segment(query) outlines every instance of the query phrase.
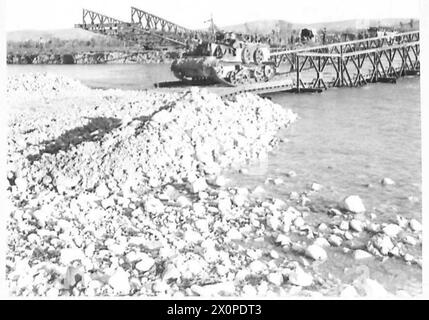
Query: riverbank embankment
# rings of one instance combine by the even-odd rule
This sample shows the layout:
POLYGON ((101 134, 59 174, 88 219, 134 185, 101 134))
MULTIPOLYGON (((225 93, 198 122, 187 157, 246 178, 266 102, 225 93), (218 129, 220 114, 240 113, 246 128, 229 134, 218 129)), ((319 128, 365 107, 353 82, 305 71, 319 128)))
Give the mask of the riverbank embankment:
MULTIPOLYGON (((277 147, 279 129, 290 126, 296 119, 296 114, 270 101, 251 94, 238 95, 232 100, 223 100, 214 94, 195 88, 173 93, 155 91, 92 90, 71 79, 46 74, 26 74, 8 78, 7 101, 11 109, 8 158, 8 190, 12 208, 8 226, 7 277, 11 294, 28 296, 165 295, 177 297, 192 296, 300 296, 340 295, 348 297, 372 296, 383 297, 400 294, 388 292, 364 270, 357 270, 350 284, 317 272, 317 266, 332 258, 328 247, 346 251, 357 259, 399 259, 410 264, 421 264, 420 260, 409 254, 409 249, 421 245, 421 226, 418 221, 398 216, 396 223, 378 224, 358 196, 347 197, 344 202, 326 212, 319 212, 330 222, 313 224, 309 222, 311 193, 293 193, 282 199, 265 196, 263 187, 252 189, 238 188, 227 183, 222 171, 232 167, 244 169, 277 147)), ((322 187, 314 183, 311 188, 315 193, 322 187)))

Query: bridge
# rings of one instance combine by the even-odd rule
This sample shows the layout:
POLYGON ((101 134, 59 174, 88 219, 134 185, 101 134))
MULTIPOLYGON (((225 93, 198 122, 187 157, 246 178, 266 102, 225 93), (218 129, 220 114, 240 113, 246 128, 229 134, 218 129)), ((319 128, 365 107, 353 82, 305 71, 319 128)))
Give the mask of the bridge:
MULTIPOLYGON (((241 85, 234 87, 211 86, 207 89, 224 97, 231 97, 239 93, 248 92, 264 95, 279 92, 321 92, 331 87, 357 87, 376 82, 396 83, 397 79, 403 76, 420 74, 420 35, 419 30, 390 36, 386 36, 305 48, 272 52, 270 59, 277 68, 278 72, 273 80, 266 82, 259 82, 241 85)), ((181 82, 156 83, 157 88, 169 88, 169 90, 180 90, 181 82)))
POLYGON ((330 87, 354 87, 373 82, 395 82, 397 78, 406 75, 415 75, 420 73, 420 31, 413 31, 390 36, 386 36, 332 44, 295 50, 288 50, 272 53, 271 57, 276 66, 280 69, 286 65, 289 69, 282 73, 286 76, 293 77, 295 89, 299 92, 306 89, 326 89, 330 87))
POLYGON ((200 30, 193 30, 183 27, 172 22, 135 7, 131 7, 130 22, 122 21, 91 10, 83 9, 82 16, 82 23, 75 25, 75 28, 80 28, 89 31, 109 36, 115 37, 124 41, 141 44, 143 46, 150 44, 156 47, 172 45, 178 47, 186 47, 188 43, 194 39, 201 39, 206 40, 213 36, 208 31, 200 30))

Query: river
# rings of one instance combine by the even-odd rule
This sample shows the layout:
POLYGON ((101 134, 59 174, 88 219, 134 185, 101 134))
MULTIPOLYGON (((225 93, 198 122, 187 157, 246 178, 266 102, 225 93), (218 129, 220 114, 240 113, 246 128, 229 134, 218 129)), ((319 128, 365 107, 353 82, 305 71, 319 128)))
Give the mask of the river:
MULTIPOLYGON (((281 132, 281 137, 288 142, 283 143, 263 161, 253 164, 245 175, 233 170, 227 174, 234 184, 253 188, 260 185, 271 195, 281 198, 287 196, 291 191, 304 192, 314 181, 324 187, 310 198, 322 211, 349 195, 358 195, 362 198, 367 210, 376 214, 380 221, 395 220, 396 214, 421 220, 421 165, 420 78, 407 77, 398 80, 397 84, 373 84, 359 88, 330 89, 320 94, 271 94, 273 101, 296 112, 300 119, 289 128, 281 132), (285 181, 282 185, 265 184, 266 179, 279 177, 285 181), (379 181, 387 176, 397 183, 392 186, 382 186, 379 181), (286 174, 292 170, 296 172, 296 177, 290 178, 286 174)), ((159 81, 174 80, 167 65, 9 65, 8 70, 9 74, 25 72, 51 72, 75 78, 94 88, 142 89, 153 87, 153 83, 159 81)), ((421 283, 421 268, 414 266, 408 266, 402 261, 389 260, 383 263, 365 262, 374 277, 390 289, 409 289, 414 292, 421 283)), ((346 268, 356 265, 356 261, 346 255, 334 250, 336 257, 318 270, 340 275, 346 268)))

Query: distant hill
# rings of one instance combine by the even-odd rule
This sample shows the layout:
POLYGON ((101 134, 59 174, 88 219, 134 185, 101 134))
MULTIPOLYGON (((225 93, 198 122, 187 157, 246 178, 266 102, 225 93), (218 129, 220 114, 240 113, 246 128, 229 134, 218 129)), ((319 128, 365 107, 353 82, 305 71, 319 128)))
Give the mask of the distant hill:
MULTIPOLYGON (((404 25, 409 24, 411 19, 382 19, 378 20, 372 19, 373 20, 365 19, 356 19, 350 20, 323 23, 303 24, 293 23, 283 20, 263 20, 248 22, 241 24, 226 26, 221 29, 228 31, 233 31, 243 33, 260 33, 264 34, 271 33, 273 29, 282 32, 287 32, 294 29, 310 28, 311 29, 319 29, 326 28, 328 32, 333 31, 338 31, 340 32, 348 30, 365 29, 369 27, 383 26, 388 27, 396 27, 403 23, 404 25)), ((418 25, 418 19, 413 19, 416 27, 418 25)))
POLYGON ((58 38, 62 40, 83 40, 85 41, 95 37, 103 37, 103 36, 81 29, 73 28, 68 29, 44 30, 28 30, 12 31, 7 33, 7 41, 20 42, 30 40, 37 41, 41 39, 48 40, 54 38, 58 38))
MULTIPOLYGON (((306 24, 299 24, 281 20, 264 20, 248 22, 240 24, 221 27, 219 28, 226 31, 233 31, 241 33, 251 33, 268 34, 277 29, 282 34, 289 34, 294 29, 300 29, 304 28, 319 29, 326 27, 328 31, 341 31, 357 29, 365 29, 371 26, 399 26, 401 22, 408 25, 411 19, 392 19, 370 20, 356 20, 350 20, 324 23, 306 24)), ((45 40, 56 38, 63 40, 81 40, 86 41, 92 38, 100 38, 105 36, 90 32, 82 29, 74 28, 68 29, 46 30, 28 30, 12 31, 7 33, 7 41, 22 42, 28 40, 38 41, 41 38, 45 40)), ((418 27, 418 20, 414 18, 415 27, 418 27)))

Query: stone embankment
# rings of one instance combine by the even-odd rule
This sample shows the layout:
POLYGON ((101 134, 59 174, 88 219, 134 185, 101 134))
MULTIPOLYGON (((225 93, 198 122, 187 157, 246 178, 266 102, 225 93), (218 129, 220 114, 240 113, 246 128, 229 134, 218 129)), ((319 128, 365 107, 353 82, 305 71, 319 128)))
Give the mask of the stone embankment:
MULTIPOLYGON (((282 296, 331 294, 351 297, 369 295, 382 297, 390 295, 378 282, 364 275, 347 285, 322 276, 312 267, 330 259, 329 247, 340 247, 358 259, 402 259, 411 265, 422 263, 407 252, 408 248, 421 245, 421 227, 420 222, 399 217, 393 224, 377 224, 369 218, 359 196, 348 197, 342 204, 326 213, 332 223, 307 224, 309 194, 292 193, 284 199, 267 198, 262 187, 250 190, 229 185, 221 173, 228 168, 245 169, 248 163, 265 157, 279 142, 277 132, 295 121, 296 115, 280 106, 251 94, 238 95, 233 101, 226 101, 204 90, 192 89, 176 93, 165 93, 153 91, 92 90, 73 80, 40 74, 9 78, 7 101, 11 108, 8 159, 8 189, 12 207, 8 227, 7 277, 11 294, 27 296, 92 296, 96 295, 195 296, 282 296), (371 236, 364 246, 352 246, 363 234, 371 236)), ((312 193, 324 187, 314 183, 312 193)))

